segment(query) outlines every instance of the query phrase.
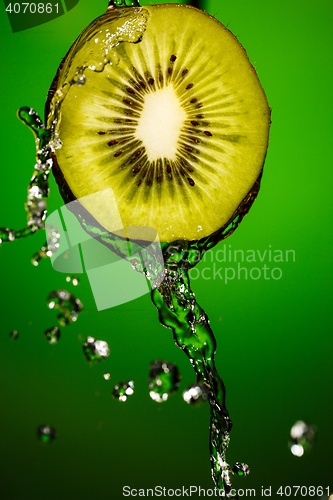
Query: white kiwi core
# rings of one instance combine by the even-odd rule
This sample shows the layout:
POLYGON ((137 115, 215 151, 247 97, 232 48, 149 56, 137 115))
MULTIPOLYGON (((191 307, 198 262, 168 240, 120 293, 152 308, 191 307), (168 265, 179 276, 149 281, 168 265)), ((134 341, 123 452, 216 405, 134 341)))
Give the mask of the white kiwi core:
POLYGON ((182 106, 175 92, 173 85, 168 86, 157 90, 156 92, 147 94, 144 100, 143 110, 139 119, 135 134, 136 139, 140 140, 144 144, 149 161, 156 161, 162 157, 169 158, 171 161, 176 159, 178 140, 186 119, 186 112, 182 106))

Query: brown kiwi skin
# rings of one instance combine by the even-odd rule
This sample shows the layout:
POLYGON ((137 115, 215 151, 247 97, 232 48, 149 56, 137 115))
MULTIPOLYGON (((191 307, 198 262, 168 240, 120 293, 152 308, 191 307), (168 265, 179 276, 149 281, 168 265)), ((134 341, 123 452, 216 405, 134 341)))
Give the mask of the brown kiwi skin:
MULTIPOLYGON (((216 243, 224 239, 223 232, 238 215, 241 215, 240 221, 249 211, 257 197, 260 188, 264 165, 266 157, 265 155, 261 169, 257 179, 248 193, 239 205, 227 223, 211 235, 211 237, 220 234, 221 238, 217 239, 216 243)), ((52 153, 53 166, 52 167, 52 172, 58 185, 61 196, 66 204, 76 200, 76 211, 84 216, 88 213, 73 194, 62 172, 57 160, 56 154, 52 153)), ((53 79, 49 90, 47 96, 45 107, 45 122, 46 124, 50 110, 50 105, 57 88, 60 75, 67 58, 76 42, 74 42, 65 56, 62 60, 53 79)), ((191 8, 202 12, 201 10, 189 5, 179 4, 164 4, 160 5, 155 5, 150 7, 165 7, 171 5, 191 8)), ((95 225, 100 227, 100 224, 89 214, 90 223, 96 223, 95 225)), ((218 23, 221 24, 218 20, 206 13, 205 14, 218 23)), ((238 41, 231 31, 223 25, 224 28, 238 41)), ((266 150, 266 154, 269 142, 269 133, 268 133, 266 150)), ((248 58, 244 47, 240 44, 247 58, 248 58)), ((257 77, 256 69, 250 64, 257 77)), ((113 7, 108 7, 107 11, 113 10, 113 7)), ((271 110, 269 107, 269 112, 271 116, 271 110)), ((269 125, 272 123, 270 118, 269 125)), ((261 85, 264 95, 265 93, 261 85)))

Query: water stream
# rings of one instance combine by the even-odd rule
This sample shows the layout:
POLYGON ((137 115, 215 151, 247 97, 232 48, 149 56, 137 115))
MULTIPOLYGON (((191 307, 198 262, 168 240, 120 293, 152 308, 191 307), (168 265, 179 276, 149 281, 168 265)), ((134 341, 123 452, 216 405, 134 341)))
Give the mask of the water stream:
MULTIPOLYGON (((197 384, 204 387, 210 407, 210 452, 212 476, 221 498, 238 498, 232 487, 231 475, 246 476, 250 470, 248 465, 238 462, 232 467, 227 462, 226 453, 230 440, 230 433, 232 425, 225 403, 225 386, 215 367, 216 340, 210 326, 208 316, 196 301, 195 295, 190 288, 189 269, 198 263, 206 251, 231 234, 237 227, 246 213, 239 213, 231 223, 217 233, 199 241, 191 242, 184 240, 171 243, 153 244, 146 246, 131 243, 131 254, 129 254, 127 240, 105 231, 79 203, 66 205, 74 214, 86 232, 123 258, 131 262, 133 269, 146 275, 147 279, 153 283, 151 294, 151 298, 158 311, 160 324, 172 330, 175 343, 188 357, 195 371, 197 378, 197 384), (161 247, 163 255, 163 262, 157 259, 157 246, 161 247), (137 258, 138 250, 145 255, 141 262, 137 258)), ((251 204, 257 194, 252 194, 247 202, 251 204)))

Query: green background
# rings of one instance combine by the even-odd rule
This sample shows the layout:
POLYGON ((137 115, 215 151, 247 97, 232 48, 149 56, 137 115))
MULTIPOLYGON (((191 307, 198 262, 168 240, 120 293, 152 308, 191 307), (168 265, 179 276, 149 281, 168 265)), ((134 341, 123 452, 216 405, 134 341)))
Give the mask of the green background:
MULTIPOLYGON (((272 486, 272 499, 278 486, 309 485, 333 488, 332 475, 333 434, 332 429, 332 372, 333 350, 331 319, 332 282, 331 275, 332 103, 331 85, 332 7, 331 1, 285 0, 277 2, 238 0, 223 3, 212 0, 205 2, 205 9, 229 27, 245 48, 265 90, 272 113, 270 141, 261 191, 249 215, 225 244, 235 250, 295 250, 296 260, 277 264, 284 274, 280 280, 204 280, 201 276, 192 282, 198 301, 208 315, 217 340, 216 364, 227 388, 227 406, 234 425, 227 457, 229 464, 242 460, 251 466, 249 477, 233 479, 235 488, 255 488, 259 497, 262 487, 272 486), (313 452, 298 459, 288 449, 289 428, 299 419, 305 419, 319 427, 317 443, 313 452)), ((55 272, 47 259, 35 269, 29 260, 45 241, 43 231, 27 239, 1 245, 0 252, 1 278, 0 393, 1 451, 0 455, 1 499, 51 499, 122 498, 122 487, 149 488, 159 485, 171 488, 194 485, 211 489, 209 450, 209 405, 195 408, 185 404, 180 393, 195 379, 188 359, 174 344, 171 331, 159 325, 157 312, 148 295, 98 313, 86 275, 76 288, 66 283, 65 275, 55 272), (56 325, 56 312, 46 309, 46 295, 57 288, 66 288, 79 296, 85 307, 76 324, 61 329, 62 335, 58 345, 49 345, 42 335, 45 329, 56 325), (147 383, 149 362, 159 358, 177 363, 183 377, 180 390, 161 405, 149 399, 147 383), (109 341, 111 356, 98 365, 89 366, 82 353, 80 334, 109 341), (136 393, 123 404, 110 397, 116 382, 133 379, 136 393), (45 422, 55 427, 59 438, 47 446, 36 440, 36 428, 45 422), (16 328, 21 336, 13 343, 7 335, 16 328), (103 380, 104 371, 111 372, 111 381, 103 380)), ((35 148, 32 134, 15 116, 20 106, 31 106, 42 115, 48 88, 63 56, 84 27, 107 8, 103 0, 83 1, 62 17, 41 26, 13 34, 5 10, 1 15, 1 172, 0 225, 18 229, 26 225, 24 206, 27 186, 33 171, 35 148)), ((49 213, 63 204, 52 178, 49 213)), ((213 268, 212 261, 200 262, 198 269, 213 268)), ((213 258, 218 268, 225 266, 213 258)), ((247 268, 263 266, 249 263, 247 268)))

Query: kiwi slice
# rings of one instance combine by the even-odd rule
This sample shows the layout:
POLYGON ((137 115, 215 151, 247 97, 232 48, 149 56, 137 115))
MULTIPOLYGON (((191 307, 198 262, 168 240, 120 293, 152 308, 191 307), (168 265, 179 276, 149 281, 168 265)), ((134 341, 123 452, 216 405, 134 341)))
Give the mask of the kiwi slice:
POLYGON ((115 231, 115 221, 120 219, 125 228, 134 226, 155 228, 162 243, 181 239, 198 240, 213 234, 228 223, 251 191, 261 173, 267 149, 270 120, 270 111, 265 94, 245 51, 231 32, 214 18, 188 5, 167 4, 135 8, 111 9, 88 26, 73 45, 60 67, 50 89, 46 109, 49 126, 53 126, 63 146, 55 152, 55 170, 65 196, 78 199, 99 224, 109 231, 115 231))

